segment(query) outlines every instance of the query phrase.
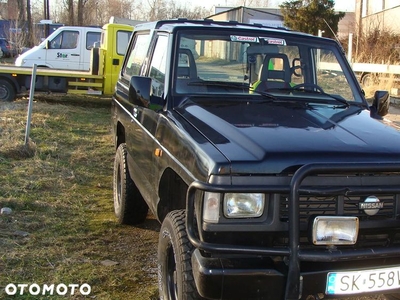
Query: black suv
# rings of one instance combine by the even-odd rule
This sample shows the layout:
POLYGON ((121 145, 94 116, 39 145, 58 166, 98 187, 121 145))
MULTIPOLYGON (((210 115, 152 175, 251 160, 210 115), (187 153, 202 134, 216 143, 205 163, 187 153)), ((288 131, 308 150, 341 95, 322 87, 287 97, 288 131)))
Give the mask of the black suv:
POLYGON ((400 133, 383 117, 388 111, 390 98, 386 91, 377 91, 371 105, 367 102, 339 44, 333 40, 282 29, 229 22, 183 20, 179 19, 137 25, 130 42, 112 101, 112 120, 116 152, 114 167, 114 207, 119 223, 138 224, 144 221, 149 208, 162 224, 159 237, 158 256, 159 291, 161 299, 316 299, 381 293, 395 295, 400 293, 400 133))

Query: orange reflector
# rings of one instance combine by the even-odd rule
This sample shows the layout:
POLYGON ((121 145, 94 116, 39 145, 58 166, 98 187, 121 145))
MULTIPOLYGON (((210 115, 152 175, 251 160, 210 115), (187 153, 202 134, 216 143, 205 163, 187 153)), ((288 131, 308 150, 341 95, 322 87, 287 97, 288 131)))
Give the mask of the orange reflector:
POLYGON ((154 152, 155 154, 155 156, 160 157, 162 156, 162 150, 158 148, 154 150, 156 151, 154 152))

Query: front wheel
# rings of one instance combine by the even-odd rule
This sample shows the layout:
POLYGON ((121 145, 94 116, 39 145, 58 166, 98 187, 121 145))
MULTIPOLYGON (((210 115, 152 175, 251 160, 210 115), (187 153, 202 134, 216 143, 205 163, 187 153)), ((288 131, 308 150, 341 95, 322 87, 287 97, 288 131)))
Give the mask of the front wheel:
POLYGON ((120 224, 130 224, 132 225, 139 224, 145 221, 148 211, 148 207, 132 179, 131 179, 127 163, 127 153, 126 144, 123 143, 118 146, 115 156, 114 167, 113 193, 114 195, 114 209, 117 219, 120 224))
POLYGON ((158 257, 158 272, 159 292, 161 300, 189 300, 202 299, 197 292, 192 272, 191 259, 191 255, 194 249, 187 236, 185 221, 185 210, 178 210, 168 213, 162 224, 159 236, 158 257))

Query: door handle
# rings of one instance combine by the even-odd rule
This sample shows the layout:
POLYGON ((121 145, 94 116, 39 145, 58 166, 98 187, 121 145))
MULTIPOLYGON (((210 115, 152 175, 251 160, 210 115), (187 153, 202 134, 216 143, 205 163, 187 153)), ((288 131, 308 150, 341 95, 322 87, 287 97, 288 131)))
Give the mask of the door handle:
POLYGON ((80 54, 71 54, 71 56, 80 56, 80 54))

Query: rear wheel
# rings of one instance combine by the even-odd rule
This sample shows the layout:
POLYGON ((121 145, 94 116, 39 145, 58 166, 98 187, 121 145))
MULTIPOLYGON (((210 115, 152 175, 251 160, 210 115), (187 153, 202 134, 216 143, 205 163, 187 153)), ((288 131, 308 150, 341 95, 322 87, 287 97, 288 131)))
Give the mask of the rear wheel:
POLYGON ((379 84, 379 77, 374 74, 368 73, 366 73, 362 75, 361 80, 361 84, 363 88, 367 88, 366 87, 379 84))
POLYGON ((5 101, 10 102, 14 100, 16 95, 16 92, 14 88, 11 83, 6 80, 2 79, 0 79, 0 101, 5 101))
POLYGON ((127 164, 127 155, 126 144, 123 143, 118 146, 115 156, 114 167, 113 193, 114 195, 114 209, 117 219, 120 224, 129 224, 133 225, 142 223, 146 218, 148 211, 148 207, 136 186, 130 176, 127 164))
POLYGON ((158 272, 159 292, 161 300, 189 300, 202 299, 197 292, 192 272, 191 259, 191 255, 194 249, 187 236, 185 221, 185 210, 176 210, 167 214, 162 224, 159 237, 158 256, 158 272))

